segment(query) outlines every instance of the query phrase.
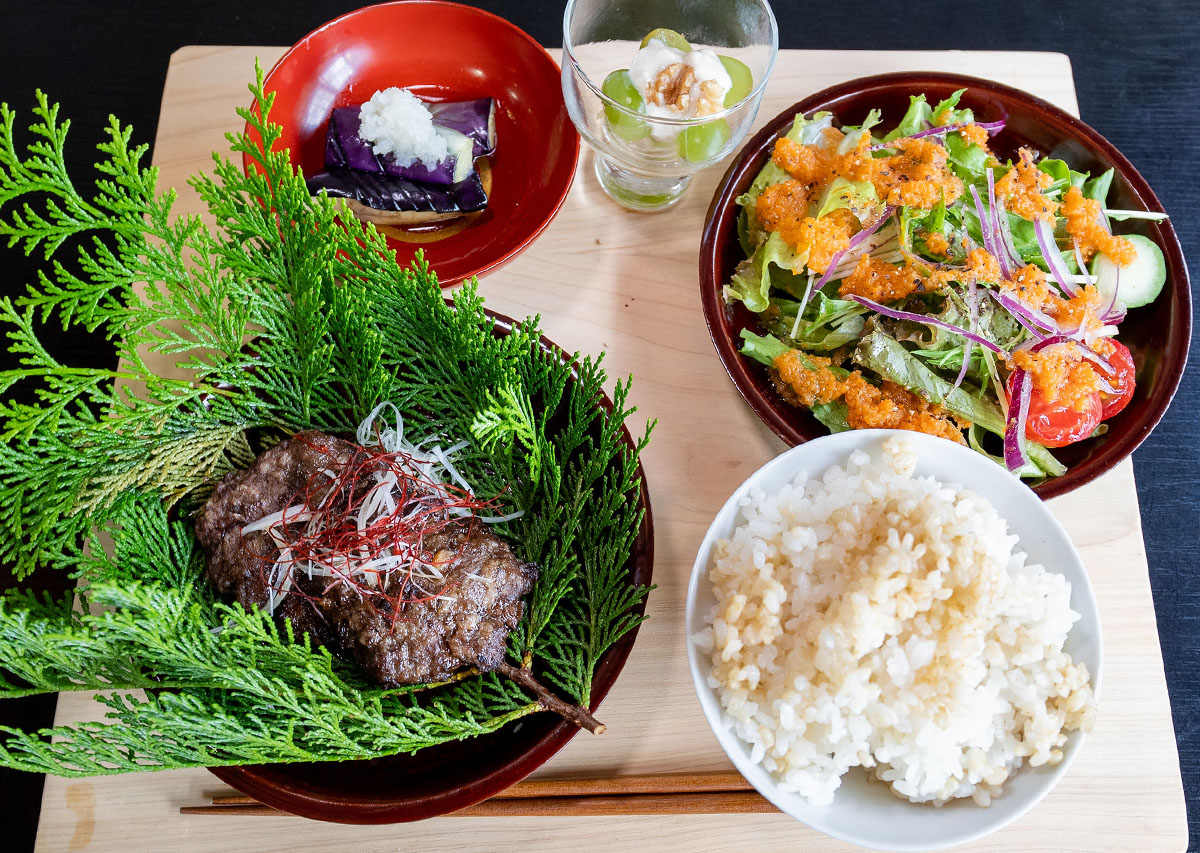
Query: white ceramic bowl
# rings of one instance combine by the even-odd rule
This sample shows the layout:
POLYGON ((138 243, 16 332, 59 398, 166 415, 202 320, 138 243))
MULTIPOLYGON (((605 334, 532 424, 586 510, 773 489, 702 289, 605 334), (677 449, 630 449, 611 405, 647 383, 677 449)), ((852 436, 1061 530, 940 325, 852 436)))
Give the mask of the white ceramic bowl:
MULTIPOLYGON (((869 781, 865 771, 856 768, 845 775, 831 805, 817 808, 796 794, 781 791, 763 766, 749 762, 749 747, 728 728, 716 693, 707 683, 711 658, 694 642, 715 602, 707 577, 714 543, 730 536, 738 521, 739 500, 752 488, 774 493, 803 470, 816 477, 833 465, 844 465, 852 451, 862 449, 878 461, 884 441, 897 432, 890 430, 860 430, 818 438, 795 447, 767 463, 736 489, 713 521, 701 545, 691 574, 686 605, 686 626, 689 664, 699 700, 710 726, 733 763, 755 788, 783 812, 828 835, 867 847, 895 850, 929 850, 970 842, 1013 822, 1041 800, 1068 768, 1085 738, 1080 731, 1070 734, 1061 763, 1052 767, 1023 767, 1006 782, 1003 793, 984 809, 968 799, 937 808, 911 803, 892 794, 885 784, 869 781)), ((1064 575, 1072 585, 1071 607, 1082 616, 1071 629, 1065 648, 1075 659, 1088 665, 1097 699, 1100 693, 1102 650, 1101 628, 1094 596, 1084 565, 1063 528, 1034 493, 997 464, 964 447, 923 434, 908 433, 919 455, 915 475, 931 475, 946 483, 957 483, 988 498, 1020 538, 1019 547, 1035 562, 1064 575)))

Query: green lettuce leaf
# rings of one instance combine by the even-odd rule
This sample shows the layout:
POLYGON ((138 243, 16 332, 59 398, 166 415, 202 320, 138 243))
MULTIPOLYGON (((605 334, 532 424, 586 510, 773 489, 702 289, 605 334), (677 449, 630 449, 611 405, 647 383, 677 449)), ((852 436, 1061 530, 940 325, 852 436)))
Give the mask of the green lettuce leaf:
POLYGON ((729 284, 724 287, 723 294, 726 302, 742 301, 752 312, 761 313, 769 307, 769 295, 772 282, 772 266, 791 273, 803 270, 808 252, 796 253, 777 232, 771 232, 752 257, 739 264, 729 284))
MULTIPOLYGON (((770 368, 774 366, 775 359, 793 350, 775 337, 757 335, 743 328, 741 335, 743 342, 741 353, 746 356, 770 368)), ((833 433, 850 430, 847 420, 847 409, 844 400, 840 399, 825 403, 817 403, 809 408, 815 418, 833 433)), ((817 365, 809 361, 802 352, 797 351, 801 362, 811 369, 817 369, 817 365)), ((850 374, 843 369, 832 366, 831 371, 841 379, 850 374)))
POLYGON ((770 335, 758 335, 747 329, 743 329, 740 334, 743 342, 740 352, 747 357, 768 367, 773 367, 775 359, 792 349, 778 339, 770 335))
POLYGON ((923 94, 911 96, 909 108, 897 127, 883 137, 883 142, 890 142, 903 137, 909 136, 925 128, 927 123, 932 123, 933 114, 923 94))
POLYGON ((1042 172, 1051 176, 1053 183, 1043 189, 1044 193, 1053 196, 1063 192, 1071 186, 1083 187, 1088 178, 1087 173, 1078 172, 1070 168, 1068 164, 1063 160, 1051 158, 1044 158, 1037 163, 1037 169, 1042 172))
POLYGON ((819 352, 829 352, 857 341, 863 330, 868 309, 855 301, 829 298, 824 292, 818 291, 805 308, 804 315, 797 326, 795 321, 799 302, 786 299, 771 299, 771 305, 775 310, 773 319, 768 325, 768 329, 781 337, 790 339, 804 350, 819 352), (793 338, 792 331, 794 327, 797 331, 793 338))
POLYGON ((868 131, 879 124, 882 120, 882 112, 878 109, 871 109, 862 124, 858 126, 844 125, 842 128, 843 132, 848 134, 852 132, 861 130, 868 131))
POLYGON ((899 213, 899 223, 902 247, 909 251, 915 251, 927 257, 933 257, 933 253, 928 250, 921 235, 938 233, 945 235, 949 244, 951 261, 963 255, 964 251, 959 241, 954 239, 955 222, 948 217, 944 194, 937 205, 929 210, 904 206, 899 213))
POLYGON ((878 207, 879 201, 874 185, 868 181, 851 181, 842 177, 836 177, 831 181, 817 204, 816 218, 820 218, 835 210, 848 209, 861 221, 869 217, 869 212, 878 207))
MULTIPOLYGON (((800 114, 795 115, 792 126, 784 136, 794 142, 805 145, 822 143, 823 139, 823 131, 832 127, 832 114, 828 112, 820 112, 813 115, 811 120, 800 114)), ((746 192, 737 198, 736 202, 744 208, 752 208, 758 197, 766 187, 785 181, 789 178, 788 174, 769 158, 746 192)))
MULTIPOLYGON (((1082 193, 1085 198, 1098 201, 1103 209, 1107 204, 1107 198, 1114 175, 1114 169, 1110 168, 1095 178, 1086 181, 1082 186, 1082 193)), ((1102 213, 1106 223, 1111 228, 1107 213, 1102 213)), ((1072 272, 1078 272, 1072 265, 1072 272)))
MULTIPOLYGON (((760 245, 768 238, 757 219, 756 204, 759 197, 767 187, 784 182, 791 177, 769 157, 748 189, 735 200, 742 208, 742 216, 739 220, 739 239, 747 254, 752 254, 752 248, 760 245)), ((828 112, 817 112, 811 120, 798 113, 785 137, 800 144, 817 144, 824 142, 823 131, 832 127, 832 114, 828 112)))
POLYGON ((949 111, 948 124, 968 123, 973 121, 973 114, 969 109, 957 110, 955 109, 966 89, 962 88, 956 91, 933 107, 931 113, 934 119, 941 115, 944 111, 949 111))
POLYGON ((968 183, 978 183, 984 181, 989 156, 984 148, 969 142, 958 132, 953 132, 946 135, 945 142, 951 169, 959 178, 968 183))
POLYGON ((1115 173, 1114 169, 1110 168, 1100 175, 1085 182, 1082 187, 1082 193, 1085 198, 1097 200, 1102 206, 1106 205, 1107 196, 1115 173))
MULTIPOLYGON (((907 351, 901 343, 876 330, 862 339, 853 356, 853 360, 868 371, 903 386, 928 402, 939 405, 958 417, 968 420, 991 433, 1003 436, 1006 422, 1004 413, 997 400, 983 395, 979 390, 965 384, 956 388, 907 351)), ((1030 440, 1026 445, 1030 457, 1044 475, 1059 476, 1067 469, 1053 457, 1047 449, 1030 440)))

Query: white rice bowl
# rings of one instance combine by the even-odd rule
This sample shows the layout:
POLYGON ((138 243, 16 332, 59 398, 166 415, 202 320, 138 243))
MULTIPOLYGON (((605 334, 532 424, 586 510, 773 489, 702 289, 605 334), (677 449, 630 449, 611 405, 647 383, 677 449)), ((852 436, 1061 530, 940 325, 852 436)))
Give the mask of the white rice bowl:
POLYGON ((824 832, 859 844, 892 849, 925 849, 962 843, 999 828, 1032 807, 1062 774, 1091 725, 1100 672, 1100 627, 1086 572, 1065 533, 1034 494, 1000 467, 969 450, 926 435, 874 430, 845 433, 800 445, 764 466, 729 499, 708 532, 693 569, 687 607, 689 659, 698 695, 711 726, 738 769, 780 809, 824 832))

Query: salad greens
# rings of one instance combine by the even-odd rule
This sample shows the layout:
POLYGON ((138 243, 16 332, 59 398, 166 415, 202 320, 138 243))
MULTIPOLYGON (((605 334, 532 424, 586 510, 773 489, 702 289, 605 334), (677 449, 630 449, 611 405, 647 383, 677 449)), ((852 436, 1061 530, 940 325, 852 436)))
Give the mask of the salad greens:
POLYGON ((1152 301, 1166 280, 1161 250, 1145 237, 1113 238, 1110 221, 1158 215, 1104 209, 1114 172, 1091 175, 1076 171, 1066 162, 1022 150, 1016 160, 1000 161, 990 149, 990 138, 1004 129, 1005 120, 983 121, 962 105, 963 89, 936 103, 916 94, 899 123, 884 132, 879 111, 873 109, 861 126, 835 127, 831 112, 797 116, 749 187, 739 198, 738 236, 745 254, 722 291, 727 302, 739 302, 756 315, 760 333, 743 332, 742 353, 768 368, 782 393, 806 406, 831 432, 866 425, 844 391, 798 394, 779 369, 783 359, 841 382, 855 374, 873 386, 899 385, 916 407, 922 400, 965 443, 1004 462, 1021 477, 1059 476, 1066 470, 1047 448, 1087 438, 1133 394, 1132 360, 1122 373, 1113 339, 1127 310, 1152 301), (1050 360, 1062 374, 1054 386, 1050 360))
POLYGON ((0 317, 20 367, 0 373, 0 391, 27 390, 23 403, 12 392, 0 404, 0 557, 22 578, 41 566, 68 571, 80 581, 76 595, 55 599, 13 589, 0 594, 0 699, 65 690, 96 690, 107 719, 33 732, 0 726, 0 766, 71 776, 181 767, 366 758, 406 752, 490 732, 542 708, 521 685, 488 672, 446 684, 389 689, 366 683, 359 670, 261 612, 218 601, 202 576, 205 561, 189 519, 221 476, 252 461, 253 450, 306 428, 346 434, 381 401, 392 400, 415 435, 448 434, 468 442, 456 464, 483 491, 524 514, 493 529, 541 569, 521 623, 508 637, 513 666, 531 667, 575 702, 588 703, 599 658, 643 620, 636 609, 649 590, 630 584, 626 562, 642 523, 637 460, 650 429, 631 453, 623 437, 629 384, 617 382, 611 411, 600 405, 606 376, 596 358, 563 359, 542 349, 536 320, 498 337, 472 281, 446 303, 435 276, 423 262, 402 270, 375 228, 361 227, 343 203, 310 193, 282 150, 258 68, 248 132, 229 136, 233 153, 257 164, 250 170, 214 154, 215 172, 192 179, 215 224, 171 213, 176 193, 156 191, 157 169, 141 165, 146 148, 129 146, 131 130, 111 119, 95 194, 84 196, 65 171, 63 153, 68 126, 40 92, 27 153, 17 152, 14 111, 0 104, 0 234, 52 263, 24 296, 0 298, 0 317), (40 327, 49 322, 101 331, 116 343, 122 366, 114 372, 57 361, 40 342, 40 327), (167 356, 185 371, 156 372, 149 356, 167 356), (73 263, 60 249, 77 234, 84 238, 73 263))

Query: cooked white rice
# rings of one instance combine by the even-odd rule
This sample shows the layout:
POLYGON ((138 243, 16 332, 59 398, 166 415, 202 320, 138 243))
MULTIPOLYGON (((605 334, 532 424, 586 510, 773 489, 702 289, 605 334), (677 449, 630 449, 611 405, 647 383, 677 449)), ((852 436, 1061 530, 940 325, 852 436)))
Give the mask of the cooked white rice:
POLYGON ((445 138, 437 133, 433 123, 432 115, 426 104, 408 90, 393 87, 377 91, 361 108, 359 136, 371 144, 376 155, 392 155, 399 166, 410 166, 419 161, 431 168, 448 156, 449 150, 445 138))
POLYGON ((774 496, 755 489, 742 502, 742 522, 730 539, 718 541, 710 573, 717 604, 699 641, 712 649, 711 686, 717 690, 731 727, 784 790, 796 792, 816 805, 830 804, 845 772, 860 765, 910 801, 940 804, 965 796, 984 806, 1025 759, 1033 766, 1059 763, 1068 731, 1090 728, 1095 712, 1088 670, 1062 651, 1066 636, 1078 615, 1069 608, 1070 585, 1063 576, 1029 564, 995 508, 984 497, 926 478, 913 478, 916 455, 908 440, 892 438, 878 464, 862 451, 852 454, 845 468, 833 467, 819 477, 800 476, 774 496))

